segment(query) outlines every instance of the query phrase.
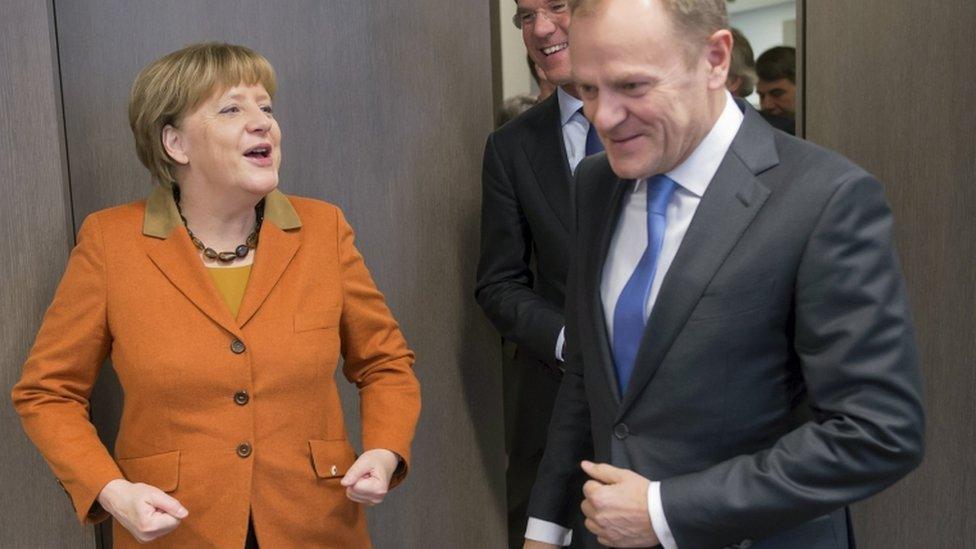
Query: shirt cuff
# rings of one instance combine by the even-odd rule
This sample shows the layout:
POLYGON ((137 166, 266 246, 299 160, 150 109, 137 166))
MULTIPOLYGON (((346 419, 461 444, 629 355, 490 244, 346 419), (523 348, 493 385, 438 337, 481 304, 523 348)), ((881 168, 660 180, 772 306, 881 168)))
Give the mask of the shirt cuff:
POLYGON ((660 543, 664 549, 677 549, 677 545, 668 524, 663 510, 663 506, 661 498, 661 483, 657 481, 651 481, 648 489, 647 496, 648 506, 652 527, 660 543))
POLYGON ((564 352, 565 338, 565 326, 560 331, 557 337, 555 349, 555 355, 556 359, 560 361, 564 361, 563 350, 564 352))
POLYGON ((572 538, 572 530, 564 528, 558 524, 535 518, 529 517, 525 534, 525 538, 534 541, 551 544, 563 547, 571 544, 572 538))

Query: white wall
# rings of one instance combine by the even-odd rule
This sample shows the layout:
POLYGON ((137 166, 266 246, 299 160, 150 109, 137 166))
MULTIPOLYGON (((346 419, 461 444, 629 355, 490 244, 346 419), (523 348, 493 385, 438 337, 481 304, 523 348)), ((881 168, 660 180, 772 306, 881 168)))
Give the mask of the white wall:
POLYGON ((516 10, 516 4, 514 0, 499 0, 499 10, 501 39, 502 73, 502 82, 503 98, 508 98, 514 95, 527 94, 536 95, 538 92, 530 73, 525 59, 526 52, 521 32, 511 22, 516 10))

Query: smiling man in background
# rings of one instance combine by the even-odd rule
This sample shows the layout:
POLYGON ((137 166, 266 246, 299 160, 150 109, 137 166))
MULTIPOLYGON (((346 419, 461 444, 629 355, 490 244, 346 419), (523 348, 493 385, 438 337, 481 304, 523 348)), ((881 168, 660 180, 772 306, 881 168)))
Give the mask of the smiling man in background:
POLYGON ((544 448, 547 428, 562 373, 562 355, 565 322, 563 311, 567 268, 572 249, 574 202, 572 172, 583 156, 603 149, 596 134, 582 112, 582 105, 572 81, 568 47, 569 5, 566 0, 517 0, 517 10, 513 22, 521 31, 528 54, 547 80, 558 86, 554 94, 488 136, 484 154, 481 250, 475 298, 503 338, 503 381, 507 466, 506 477, 509 537, 511 546, 520 547, 525 533, 528 498, 544 448))

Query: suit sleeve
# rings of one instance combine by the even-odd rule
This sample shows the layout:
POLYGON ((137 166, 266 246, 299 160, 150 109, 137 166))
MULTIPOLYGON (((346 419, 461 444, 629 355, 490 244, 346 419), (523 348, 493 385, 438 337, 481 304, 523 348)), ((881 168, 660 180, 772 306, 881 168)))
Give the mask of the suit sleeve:
POLYGON ((879 182, 861 172, 840 184, 824 208, 804 250, 796 277, 794 341, 815 419, 790 432, 760 453, 735 457, 703 471, 664 480, 660 486, 665 514, 679 547, 716 547, 795 526, 882 490, 915 468, 922 459, 924 422, 917 354, 904 283, 892 241, 892 218, 879 182))
POLYGON ((371 277, 361 255, 354 245, 354 233, 341 212, 337 210, 338 260, 342 280, 343 302, 340 324, 340 336, 344 360, 343 371, 347 379, 358 386, 364 450, 382 448, 396 452, 404 460, 391 481, 391 488, 402 481, 406 474, 410 458, 410 448, 419 416, 421 403, 419 382, 413 372, 414 354, 408 347, 398 325, 371 277))
POLYGON ((532 237, 529 225, 523 213, 513 184, 506 170, 492 134, 487 140, 483 163, 483 185, 481 235, 481 253, 478 269, 475 297, 489 319, 505 339, 511 341, 534 358, 554 365, 557 338, 565 323, 562 311, 537 294, 533 289, 533 274, 530 267, 532 248, 532 237))
POLYGON ((86 218, 78 234, 78 243, 71 253, 66 270, 44 319, 23 369, 21 378, 12 390, 12 400, 28 436, 36 446, 71 499, 78 519, 83 523, 93 523, 106 519, 108 515, 95 500, 108 481, 124 477, 100 439, 89 417, 89 398, 101 366, 111 346, 112 339, 107 320, 107 290, 103 248, 96 217, 86 218))
MULTIPOLYGON (((567 285, 567 317, 565 356, 565 373, 561 381, 551 417, 545 450, 531 494, 528 510, 529 517, 557 524, 569 529, 578 525, 570 524, 583 498, 582 485, 585 480, 580 464, 583 459, 594 459, 589 402, 585 393, 583 358, 579 343, 579 332, 577 299, 584 291, 579 288, 580 259, 574 258, 569 269, 567 285)), ((583 163, 577 175, 577 180, 582 180, 586 170, 583 163)))

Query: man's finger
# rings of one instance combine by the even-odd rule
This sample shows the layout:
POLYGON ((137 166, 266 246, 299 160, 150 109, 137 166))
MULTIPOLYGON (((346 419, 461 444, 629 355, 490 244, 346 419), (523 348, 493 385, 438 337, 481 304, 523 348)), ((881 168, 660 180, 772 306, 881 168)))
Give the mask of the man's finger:
POLYGON ((627 471, 608 464, 602 463, 598 464, 587 461, 582 461, 581 466, 585 473, 592 478, 604 484, 614 484, 623 480, 627 471))
POLYGON ((591 518, 595 518, 596 509, 590 500, 587 499, 582 502, 580 506, 581 510, 585 517, 591 518))
POLYGON ((179 501, 158 489, 154 488, 147 494, 146 501, 152 506, 178 519, 185 519, 188 515, 188 511, 179 501))
POLYGON ((594 495, 596 490, 605 485, 595 480, 589 480, 583 484, 583 493, 585 498, 592 498, 594 495))

